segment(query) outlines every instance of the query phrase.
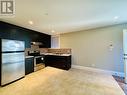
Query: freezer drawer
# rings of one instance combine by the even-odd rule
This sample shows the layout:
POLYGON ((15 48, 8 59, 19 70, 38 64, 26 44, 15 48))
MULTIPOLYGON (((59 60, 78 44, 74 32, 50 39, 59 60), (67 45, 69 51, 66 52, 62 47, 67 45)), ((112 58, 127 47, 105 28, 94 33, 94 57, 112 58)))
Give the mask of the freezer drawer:
POLYGON ((5 63, 2 64, 2 72, 1 81, 1 85, 4 85, 14 81, 22 77, 24 77, 25 73, 25 65, 24 67, 25 62, 24 61, 20 61, 20 62, 5 63))
POLYGON ((1 85, 4 85, 14 81, 24 76, 25 74, 25 57, 24 52, 18 52, 16 53, 2 53, 2 57, 1 72, 2 70, 1 75, 1 85))

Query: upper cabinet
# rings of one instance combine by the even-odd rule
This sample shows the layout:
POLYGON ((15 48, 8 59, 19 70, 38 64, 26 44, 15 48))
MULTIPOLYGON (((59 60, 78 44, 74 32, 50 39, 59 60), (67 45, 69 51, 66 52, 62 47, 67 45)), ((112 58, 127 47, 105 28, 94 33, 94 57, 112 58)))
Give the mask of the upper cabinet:
POLYGON ((51 36, 46 34, 42 33, 32 30, 24 28, 23 28, 19 26, 14 25, 0 21, 0 38, 9 39, 20 40, 25 41, 25 46, 26 48, 30 48, 31 44, 31 42, 39 42, 44 43, 39 47, 44 48, 50 48, 51 46, 51 36))

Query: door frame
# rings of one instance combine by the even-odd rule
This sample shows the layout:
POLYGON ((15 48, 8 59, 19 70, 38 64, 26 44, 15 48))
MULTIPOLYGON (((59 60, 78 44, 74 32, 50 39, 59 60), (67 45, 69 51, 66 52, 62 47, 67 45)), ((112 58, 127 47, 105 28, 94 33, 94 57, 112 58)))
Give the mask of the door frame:
POLYGON ((125 38, 125 35, 127 35, 127 29, 123 29, 123 47, 124 59, 124 71, 125 83, 127 83, 127 54, 125 53, 125 49, 124 46, 125 48, 125 43, 127 40, 127 38, 125 38))

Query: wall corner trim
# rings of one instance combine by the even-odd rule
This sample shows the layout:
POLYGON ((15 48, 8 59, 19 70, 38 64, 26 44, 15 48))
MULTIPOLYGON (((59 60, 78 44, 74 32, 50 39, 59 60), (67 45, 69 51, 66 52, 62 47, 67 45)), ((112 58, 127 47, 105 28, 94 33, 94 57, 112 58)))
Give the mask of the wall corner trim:
POLYGON ((83 70, 84 69, 95 71, 97 72, 101 72, 106 74, 113 75, 117 76, 124 77, 124 73, 123 72, 119 72, 107 70, 97 69, 99 68, 88 67, 77 65, 72 65, 72 68, 81 69, 83 70))

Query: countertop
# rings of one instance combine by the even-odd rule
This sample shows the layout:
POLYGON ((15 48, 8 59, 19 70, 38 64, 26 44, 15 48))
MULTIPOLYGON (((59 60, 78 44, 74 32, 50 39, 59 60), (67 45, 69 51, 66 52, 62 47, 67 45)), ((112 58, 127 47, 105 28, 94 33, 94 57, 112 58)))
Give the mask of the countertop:
POLYGON ((41 55, 48 55, 61 56, 70 56, 72 54, 63 54, 51 53, 41 53, 41 55))
MULTIPOLYGON (((60 56, 70 56, 72 54, 63 54, 51 53, 41 53, 40 56, 43 55, 41 56, 46 55, 60 56)), ((29 55, 25 56, 25 58, 31 58, 35 56, 27 56, 29 55)))
POLYGON ((25 58, 31 58, 35 56, 33 56, 25 56, 25 58))

